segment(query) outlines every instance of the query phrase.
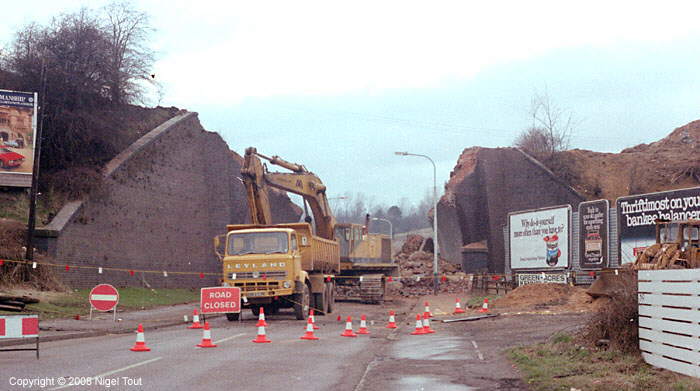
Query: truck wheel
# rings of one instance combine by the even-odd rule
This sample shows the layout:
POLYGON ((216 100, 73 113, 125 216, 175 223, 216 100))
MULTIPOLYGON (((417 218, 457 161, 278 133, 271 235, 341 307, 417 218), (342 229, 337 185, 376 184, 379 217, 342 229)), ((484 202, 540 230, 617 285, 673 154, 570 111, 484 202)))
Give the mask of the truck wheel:
POLYGON ((327 298, 327 311, 325 311, 329 314, 333 312, 333 309, 335 301, 335 288, 334 284, 331 282, 326 284, 327 298))
POLYGON ((327 304, 328 300, 327 291, 324 285, 324 291, 321 293, 313 293, 314 299, 314 306, 313 304, 314 312, 320 315, 325 315, 327 312, 327 304))
POLYGON ((310 291, 307 285, 304 284, 302 293, 293 295, 294 305, 293 307, 295 316, 297 320, 305 320, 308 314, 310 302, 310 291))
POLYGON ((226 318, 227 316, 228 321, 235 321, 239 320, 240 314, 241 313, 226 313, 226 318))

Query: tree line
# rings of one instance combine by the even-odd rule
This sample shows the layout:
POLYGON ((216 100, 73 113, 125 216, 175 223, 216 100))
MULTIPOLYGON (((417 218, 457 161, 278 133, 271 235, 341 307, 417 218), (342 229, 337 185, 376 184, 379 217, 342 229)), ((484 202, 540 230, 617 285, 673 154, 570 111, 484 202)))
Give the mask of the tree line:
POLYGON ((0 88, 40 93, 39 101, 43 112, 42 169, 59 170, 79 166, 100 165, 118 153, 123 146, 119 144, 120 113, 125 105, 142 103, 149 89, 158 86, 153 77, 154 51, 148 47, 152 31, 147 14, 136 9, 128 1, 115 1, 99 9, 83 8, 76 12, 58 15, 46 24, 30 23, 19 29, 11 40, 0 53, 0 88))
MULTIPOLYGON (((385 219, 391 222, 394 233, 406 232, 431 226, 428 214, 433 206, 432 190, 426 192, 422 199, 416 204, 410 203, 407 198, 402 198, 398 204, 389 206, 381 203, 375 203, 373 199, 362 193, 351 194, 347 193, 340 197, 335 197, 330 199, 333 212, 338 222, 343 223, 353 223, 364 224, 367 212, 371 218, 385 219)), ((370 221, 370 233, 389 233, 388 223, 381 221, 370 221)))

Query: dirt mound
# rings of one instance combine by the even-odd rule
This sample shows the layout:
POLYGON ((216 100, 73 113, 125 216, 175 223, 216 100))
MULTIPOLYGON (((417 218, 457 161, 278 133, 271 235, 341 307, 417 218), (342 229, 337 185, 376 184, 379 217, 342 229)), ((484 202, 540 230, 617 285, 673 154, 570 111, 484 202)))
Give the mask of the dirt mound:
POLYGON ((642 144, 623 150, 619 153, 602 153, 578 149, 562 152, 543 163, 559 177, 566 180, 572 187, 590 199, 603 198, 613 200, 621 196, 692 187, 700 185, 700 157, 697 153, 700 148, 700 120, 689 123, 676 129, 663 139, 649 144, 642 144))
MULTIPOLYGON (((419 235, 409 235, 399 252, 394 257, 399 266, 400 277, 400 283, 394 285, 393 293, 405 296, 416 296, 433 294, 433 270, 434 254, 420 249, 431 250, 430 241, 419 235)), ((460 265, 454 264, 440 258, 438 262, 440 273, 440 291, 452 293, 463 291, 466 282, 460 265)))
POLYGON ((574 311, 592 310, 593 299, 586 293, 584 288, 571 286, 563 284, 549 283, 543 284, 530 284, 519 287, 515 289, 503 297, 495 300, 494 305, 500 308, 507 308, 530 309, 530 308, 541 309, 552 307, 561 307, 558 309, 574 311))

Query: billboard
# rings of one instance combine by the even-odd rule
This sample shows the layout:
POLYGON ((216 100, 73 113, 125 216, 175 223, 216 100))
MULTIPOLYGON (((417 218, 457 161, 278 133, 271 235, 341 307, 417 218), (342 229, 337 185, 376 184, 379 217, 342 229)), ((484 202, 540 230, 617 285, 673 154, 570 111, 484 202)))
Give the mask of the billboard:
POLYGON ((618 198, 616 202, 618 225, 620 241, 620 264, 635 262, 637 255, 648 246, 655 243, 655 219, 676 220, 700 219, 700 187, 684 189, 622 197, 618 198))
POLYGON ((608 263, 608 216, 609 204, 608 200, 596 200, 579 204, 579 254, 580 264, 582 269, 598 269, 607 267, 608 263))
POLYGON ((570 251, 570 228, 571 206, 567 205, 533 210, 509 213, 510 257, 511 269, 560 269, 569 267, 570 251))
POLYGON ((0 185, 9 186, 30 187, 32 178, 37 118, 37 94, 34 93, 0 90, 0 185))

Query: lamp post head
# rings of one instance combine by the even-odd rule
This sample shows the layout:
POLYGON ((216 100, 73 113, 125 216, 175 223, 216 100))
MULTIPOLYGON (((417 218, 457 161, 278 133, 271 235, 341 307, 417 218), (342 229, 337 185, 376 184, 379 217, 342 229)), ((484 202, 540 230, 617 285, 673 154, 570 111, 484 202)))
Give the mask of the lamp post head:
POLYGON ((408 152, 395 152, 395 155, 403 156, 407 156, 408 154, 408 152))

